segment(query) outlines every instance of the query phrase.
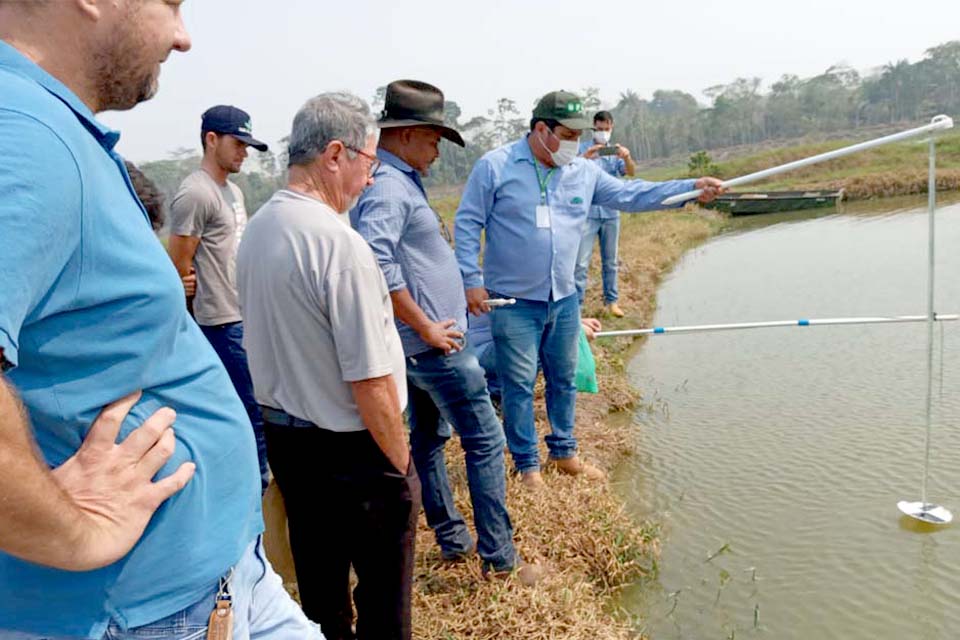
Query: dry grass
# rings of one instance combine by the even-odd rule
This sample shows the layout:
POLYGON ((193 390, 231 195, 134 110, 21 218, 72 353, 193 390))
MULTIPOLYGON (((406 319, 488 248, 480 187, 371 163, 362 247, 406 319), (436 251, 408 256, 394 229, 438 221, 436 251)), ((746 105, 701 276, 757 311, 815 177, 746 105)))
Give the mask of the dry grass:
MULTIPOLYGON (((512 477, 508 479, 508 504, 515 528, 517 548, 524 559, 542 562, 550 569, 547 578, 533 588, 522 587, 515 579, 488 581, 482 577, 479 559, 453 565, 442 562, 432 534, 421 517, 418 535, 414 611, 415 637, 422 640, 513 639, 617 640, 638 637, 634 620, 615 605, 620 589, 646 573, 657 552, 657 525, 637 522, 624 512, 622 500, 605 484, 596 484, 547 472, 545 490, 531 493, 512 477)), ((621 301, 629 316, 614 323, 604 318, 605 326, 643 326, 651 320, 658 281, 684 251, 704 240, 719 229, 719 218, 691 212, 625 216, 621 242, 621 301)), ((634 439, 629 429, 611 424, 608 414, 632 408, 639 399, 625 378, 625 364, 632 341, 621 339, 594 344, 601 392, 594 396, 582 394, 578 400, 577 434, 583 457, 609 471, 633 451, 634 439)), ((462 453, 455 437, 447 448, 448 466, 458 508, 470 521, 470 509, 462 453)), ((547 432, 542 393, 538 393, 536 420, 541 435, 547 432)), ((584 313, 597 316, 601 307, 596 291, 590 290, 584 313)), ((598 259, 595 255, 591 281, 596 282, 598 259)))

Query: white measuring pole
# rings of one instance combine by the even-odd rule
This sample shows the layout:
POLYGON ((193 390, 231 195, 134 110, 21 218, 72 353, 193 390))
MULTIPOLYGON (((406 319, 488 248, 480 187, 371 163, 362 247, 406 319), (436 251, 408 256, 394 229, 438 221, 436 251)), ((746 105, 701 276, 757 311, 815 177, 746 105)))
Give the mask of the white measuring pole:
POLYGON ((925 449, 923 475, 921 490, 921 501, 923 505, 927 505, 927 490, 932 424, 932 399, 934 320, 935 264, 935 222, 936 200, 936 155, 935 138, 931 137, 929 144, 928 195, 928 273, 927 370, 925 418, 925 449))
POLYGON ((928 502, 927 495, 931 446, 932 414, 933 343, 934 337, 933 324, 936 319, 933 309, 934 300, 936 187, 936 153, 935 140, 932 136, 929 143, 928 188, 928 298, 927 321, 927 369, 926 392, 924 460, 920 502, 899 501, 897 506, 902 513, 921 521, 933 524, 946 524, 952 521, 954 515, 943 506, 928 502))
POLYGON ((930 315, 919 315, 829 318, 737 323, 725 324, 693 325, 670 327, 659 327, 629 330, 618 330, 598 332, 596 338, 609 337, 668 334, 672 333, 695 333, 779 327, 796 327, 841 325, 908 323, 942 321, 956 321, 960 318, 959 314, 934 314, 931 311, 930 315))
MULTIPOLYGON (((834 159, 880 146, 908 139, 932 132, 951 128, 955 125, 951 117, 944 115, 938 115, 933 118, 930 124, 839 149, 798 160, 743 176, 723 181, 722 186, 727 188, 758 181, 779 174, 821 162, 834 159)), ((669 206, 697 198, 704 192, 700 188, 669 197, 662 202, 662 206, 669 206)))

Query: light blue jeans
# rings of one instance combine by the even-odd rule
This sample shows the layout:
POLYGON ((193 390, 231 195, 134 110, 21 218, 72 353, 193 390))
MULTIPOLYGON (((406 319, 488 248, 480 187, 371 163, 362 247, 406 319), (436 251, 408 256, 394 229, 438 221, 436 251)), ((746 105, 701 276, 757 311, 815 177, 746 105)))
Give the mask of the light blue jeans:
MULTIPOLYGON (((262 537, 258 537, 248 548, 234 569, 230 584, 230 592, 233 597, 233 640, 325 640, 318 626, 308 620, 300 608, 285 591, 281 579, 273 570, 266 558, 262 543, 262 537)), ((212 586, 210 593, 195 604, 156 622, 140 627, 124 630, 112 622, 101 640, 203 640, 206 636, 207 624, 215 603, 217 588, 212 586)), ((76 640, 75 637, 27 634, 0 630, 0 640, 76 640)))
POLYGON ((593 250, 595 240, 599 237, 601 255, 602 277, 604 304, 609 305, 618 301, 618 244, 620 224, 619 216, 605 219, 589 218, 585 219, 575 270, 575 283, 580 302, 583 302, 588 279, 588 270, 593 250))
MULTIPOLYGON (((514 305, 500 308, 492 312, 491 319, 497 370, 501 386, 505 436, 517 471, 524 472, 539 469, 540 464, 533 406, 534 387, 538 370, 538 355, 546 383, 546 406, 551 432, 545 439, 550 456, 555 459, 569 458, 576 454, 577 442, 573 434, 577 391, 575 383, 580 325, 580 306, 576 295, 572 294, 558 301, 538 301, 518 299, 514 305)), ((492 292, 490 297, 503 297, 492 292)))

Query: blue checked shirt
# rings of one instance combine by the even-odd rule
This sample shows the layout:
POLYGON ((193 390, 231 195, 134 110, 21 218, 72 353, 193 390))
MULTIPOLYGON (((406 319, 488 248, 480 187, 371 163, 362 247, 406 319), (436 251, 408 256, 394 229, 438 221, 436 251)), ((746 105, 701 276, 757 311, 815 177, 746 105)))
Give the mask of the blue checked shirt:
MULTIPOLYGON (((382 163, 375 176, 375 183, 365 190, 357 205, 350 213, 351 225, 370 245, 379 263, 391 292, 406 288, 416 303, 432 321, 455 320, 457 330, 467 333, 465 292, 454 252, 447 240, 449 234, 436 213, 430 206, 418 173, 398 157, 380 148, 377 154, 382 163)), ((410 356, 432 349, 412 328, 398 319, 397 324, 405 355, 410 356)))
MULTIPOLYGON (((589 160, 598 165, 603 171, 609 175, 620 179, 626 175, 626 165, 623 159, 614 155, 607 156, 597 156, 589 160)), ((598 205, 594 205, 589 208, 588 218, 604 220, 607 219, 615 219, 619 217, 619 211, 611 208, 598 205)), ((579 154, 584 154, 589 148, 595 144, 592 139, 581 142, 579 154)))
POLYGON ((501 295, 538 301, 559 300, 575 293, 574 271, 583 225, 591 205, 600 205, 631 212, 659 209, 664 198, 693 189, 695 180, 678 180, 666 182, 626 181, 606 175, 595 162, 581 158, 552 171, 535 160, 526 138, 486 153, 475 165, 469 177, 455 220, 456 255, 466 288, 484 287, 501 295), (550 208, 550 227, 537 227, 536 210, 542 198, 550 208), (485 249, 482 272, 479 265, 481 233, 485 233, 485 249), (536 166, 540 176, 546 178, 546 193, 542 196, 536 166))

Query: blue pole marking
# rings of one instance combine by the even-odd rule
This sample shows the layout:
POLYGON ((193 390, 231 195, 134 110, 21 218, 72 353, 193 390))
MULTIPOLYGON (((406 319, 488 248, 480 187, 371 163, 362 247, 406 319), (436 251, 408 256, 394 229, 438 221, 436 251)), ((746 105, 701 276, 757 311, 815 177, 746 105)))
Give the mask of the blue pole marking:
MULTIPOLYGON (((915 322, 928 322, 930 318, 929 314, 909 316, 891 316, 824 318, 753 322, 726 324, 661 327, 627 330, 600 331, 595 337, 608 337, 653 334, 668 334, 704 332, 781 327, 809 327, 831 325, 873 324, 915 322)), ((960 315, 954 314, 942 314, 938 313, 933 315, 933 321, 955 321, 960 320, 960 315)))

